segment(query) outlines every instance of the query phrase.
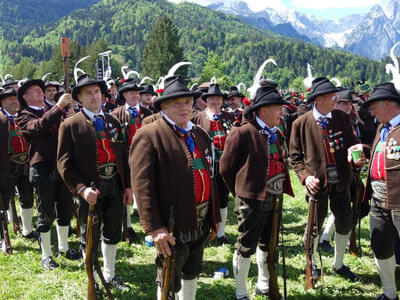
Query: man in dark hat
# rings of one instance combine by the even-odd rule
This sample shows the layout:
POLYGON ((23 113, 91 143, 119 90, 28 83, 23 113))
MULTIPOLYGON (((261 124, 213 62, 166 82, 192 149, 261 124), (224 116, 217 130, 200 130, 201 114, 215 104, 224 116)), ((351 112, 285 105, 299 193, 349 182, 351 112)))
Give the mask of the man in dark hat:
POLYGON ((52 270, 59 265, 53 260, 50 239, 50 229, 53 222, 57 217, 57 224, 58 248, 59 254, 73 260, 81 258, 79 253, 68 247, 68 233, 70 222, 72 215, 72 196, 58 174, 56 167, 56 156, 58 132, 58 128, 62 118, 65 116, 65 108, 74 103, 70 95, 63 95, 53 107, 48 110, 45 109, 44 94, 44 84, 42 80, 36 80, 28 80, 18 89, 18 98, 23 108, 17 119, 17 121, 28 144, 29 162, 29 178, 37 193, 38 197, 38 218, 37 231, 40 232, 40 242, 42 253, 42 266, 46 269, 52 270))
POLYGON ((21 132, 18 122, 16 120, 20 106, 15 90, 10 87, 0 92, 0 130, 3 141, 0 146, 0 190, 6 211, 8 209, 10 197, 14 197, 15 186, 17 187, 19 194, 20 210, 22 222, 22 237, 30 239, 38 239, 38 233, 34 231, 32 226, 33 208, 33 187, 29 181, 28 174, 29 167, 28 160, 28 149, 26 141, 21 132))
POLYGON ((211 229, 215 233, 220 220, 219 205, 214 183, 213 170, 213 150, 207 133, 201 128, 195 125, 190 121, 192 117, 193 94, 178 76, 173 76, 165 79, 165 89, 162 96, 155 101, 155 107, 162 112, 163 117, 139 130, 135 136, 132 143, 129 160, 132 186, 136 197, 141 223, 146 234, 151 233, 159 255, 156 261, 158 268, 157 276, 158 294, 160 298, 162 278, 162 262, 163 258, 171 255, 171 245, 175 248, 174 281, 175 292, 179 292, 179 299, 194 300, 197 286, 197 279, 202 269, 202 260, 205 243, 209 237, 211 229), (174 224, 174 231, 170 233, 167 228, 172 220, 174 224))
MULTIPOLYGON (((120 97, 124 99, 125 105, 119 107, 114 110, 112 114, 117 118, 122 125, 124 129, 125 139, 125 143, 127 154, 129 151, 129 149, 132 143, 132 140, 136 133, 142 126, 142 122, 144 118, 151 115, 153 113, 150 110, 140 104, 140 93, 142 90, 142 88, 138 86, 134 79, 127 79, 119 90, 120 97)), ((136 239, 136 235, 132 227, 131 220, 131 207, 129 204, 126 208, 127 212, 126 216, 127 220, 128 233, 130 241, 134 241, 136 239)))
POLYGON ((73 194, 79 196, 79 214, 81 230, 80 240, 82 249, 86 249, 86 235, 89 204, 95 205, 95 211, 102 221, 102 240, 101 245, 104 263, 104 269, 103 273, 106 281, 111 285, 120 290, 125 291, 129 289, 115 274, 115 264, 117 249, 117 244, 121 239, 123 205, 129 205, 132 201, 132 192, 130 188, 129 174, 127 162, 127 154, 119 121, 113 115, 101 111, 101 90, 102 82, 91 79, 85 74, 78 78, 77 84, 72 91, 72 97, 82 104, 82 110, 66 120, 60 125, 59 144, 57 154, 57 167, 64 181, 73 194))
POLYGON ((54 97, 59 90, 61 84, 55 81, 46 81, 45 84, 45 90, 44 92, 45 96, 45 100, 49 106, 56 104, 54 97))
POLYGON ((207 102, 207 108, 203 111, 195 115, 193 119, 194 123, 206 130, 212 139, 215 148, 216 176, 216 180, 218 189, 221 211, 221 224, 219 224, 217 235, 217 240, 222 244, 226 244, 229 242, 227 237, 225 235, 225 229, 228 211, 228 199, 229 191, 221 176, 218 173, 220 156, 221 158, 225 145, 225 140, 235 120, 232 114, 221 110, 223 103, 224 95, 220 90, 218 84, 209 84, 208 92, 202 95, 202 98, 207 102))
POLYGON ((293 91, 289 91, 285 93, 284 98, 288 103, 283 105, 283 122, 285 130, 286 133, 288 137, 290 137, 292 125, 295 120, 296 120, 298 116, 296 102, 298 98, 297 97, 295 92, 293 91))
POLYGON ((370 215, 370 224, 371 244, 374 254, 375 262, 377 266, 383 287, 383 293, 376 298, 378 300, 386 300, 399 299, 397 293, 395 272, 396 270, 395 255, 394 257, 395 232, 400 233, 400 185, 399 187, 400 169, 400 96, 392 83, 383 83, 374 87, 370 98, 366 101, 364 105, 369 108, 372 116, 377 118, 381 124, 378 128, 371 152, 371 162, 369 167, 366 187, 367 191, 365 197, 372 196, 370 215))
POLYGON ((12 88, 13 89, 17 92, 18 90, 18 81, 16 80, 11 76, 10 76, 4 80, 2 87, 4 89, 12 88))
POLYGON ((227 102, 228 100, 229 107, 228 112, 232 113, 235 119, 235 125, 239 126, 240 125, 242 121, 243 111, 243 105, 242 100, 244 97, 244 95, 240 93, 237 87, 235 86, 234 86, 229 88, 228 97, 227 102))
POLYGON ((286 103, 274 87, 260 87, 252 106, 246 111, 246 115, 255 112, 255 117, 240 127, 232 129, 226 141, 225 149, 220 161, 220 172, 232 194, 236 196, 236 204, 235 211, 238 215, 238 224, 239 236, 235 245, 235 252, 233 258, 233 267, 236 284, 236 299, 249 299, 246 286, 246 282, 250 266, 250 256, 255 253, 258 267, 258 279, 256 287, 256 294, 268 296, 269 288, 269 273, 267 263, 268 254, 274 255, 275 249, 268 253, 272 232, 272 220, 274 212, 280 214, 284 193, 294 196, 290 181, 283 144, 283 138, 278 129, 282 113, 282 105, 286 103), (279 206, 278 210, 274 211, 279 206))
POLYGON ((207 93, 208 89, 209 88, 201 85, 199 87, 194 90, 194 91, 196 94, 194 96, 194 101, 193 108, 195 112, 200 112, 205 110, 207 106, 205 101, 203 100, 202 95, 206 93, 207 93))
POLYGON ((153 102, 153 97, 157 95, 154 90, 153 86, 149 84, 142 84, 141 87, 142 88, 139 93, 140 95, 140 105, 144 107, 151 111, 151 106, 153 102))
MULTIPOLYGON (((357 162, 348 163, 348 148, 358 143, 358 138, 354 135, 349 116, 345 113, 335 109, 338 89, 325 77, 320 77, 313 80, 312 85, 312 92, 308 99, 309 102, 314 102, 313 110, 299 117, 293 124, 290 141, 290 151, 291 163, 301 182, 306 188, 307 195, 306 200, 312 195, 318 200, 318 231, 320 230, 327 213, 328 197, 330 201, 330 208, 335 217, 336 232, 335 237, 335 250, 333 271, 340 275, 353 281, 357 280, 358 276, 351 272, 349 268, 342 263, 352 223, 351 204, 349 185, 352 179, 352 164, 357 167, 362 166, 365 162, 364 156, 357 162)), ((314 275, 318 276, 316 265, 316 249, 318 245, 318 235, 313 242, 314 247, 313 262, 312 266, 314 275)))

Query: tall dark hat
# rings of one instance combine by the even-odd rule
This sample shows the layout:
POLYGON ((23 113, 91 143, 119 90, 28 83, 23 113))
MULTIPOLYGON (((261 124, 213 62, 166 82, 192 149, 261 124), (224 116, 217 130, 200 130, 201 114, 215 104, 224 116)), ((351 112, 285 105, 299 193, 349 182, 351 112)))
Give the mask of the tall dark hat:
POLYGON ((316 97, 326 94, 330 93, 334 93, 340 91, 340 89, 336 87, 325 77, 317 77, 319 78, 315 78, 312 82, 311 90, 312 92, 308 98, 308 102, 310 102, 314 101, 316 97))
POLYGON ((161 110, 161 103, 167 100, 176 98, 185 97, 193 97, 195 93, 190 91, 186 86, 180 77, 181 76, 173 76, 166 78, 164 82, 164 91, 161 97, 157 98, 154 103, 154 107, 159 111, 161 110))
POLYGON ((207 101, 207 98, 211 96, 220 96, 225 98, 226 95, 220 91, 222 90, 219 89, 219 85, 215 83, 213 83, 209 85, 207 93, 203 94, 202 96, 203 100, 207 101))

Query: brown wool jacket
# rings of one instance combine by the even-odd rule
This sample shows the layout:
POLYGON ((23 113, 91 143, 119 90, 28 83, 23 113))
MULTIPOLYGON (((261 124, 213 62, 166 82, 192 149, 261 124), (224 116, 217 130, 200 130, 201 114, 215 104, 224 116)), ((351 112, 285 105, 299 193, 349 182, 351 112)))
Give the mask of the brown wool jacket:
MULTIPOLYGON (((59 134, 57 156, 57 167, 61 177, 74 195, 76 195, 79 188, 82 184, 88 186, 93 182, 98 186, 97 157, 97 133, 91 121, 82 110, 71 117, 63 121, 60 127, 59 134)), ((121 179, 122 189, 130 187, 129 172, 127 162, 127 156, 120 130, 120 124, 116 118, 109 114, 105 113, 106 133, 109 138, 114 140, 111 143, 116 157, 118 172, 121 179)))
POLYGON ((64 111, 55 105, 52 108, 45 112, 42 116, 35 110, 28 107, 20 112, 17 121, 26 140, 28 145, 29 161, 30 166, 40 162, 50 161, 55 163, 56 161, 57 144, 58 136, 58 127, 64 115, 64 111))
POLYGON ((10 168, 9 149, 9 123, 8 118, 0 109, 0 134, 2 141, 0 144, 0 171, 3 171, 8 172, 10 168))
MULTIPOLYGON (((207 133, 210 131, 210 121, 207 116, 206 111, 204 110, 194 115, 192 122, 198 125, 204 129, 207 133)), ((223 111, 221 111, 221 117, 220 119, 222 123, 227 125, 227 127, 223 126, 224 131, 226 135, 227 135, 230 128, 233 124, 235 120, 233 114, 223 111)))
MULTIPOLYGON (((126 139, 128 142, 129 132, 129 124, 130 118, 129 114, 126 109, 125 105, 123 105, 113 110, 112 115, 114 115, 119 121, 123 127, 124 129, 126 139)), ((152 113, 151 111, 146 108, 142 106, 140 106, 140 112, 141 112, 139 116, 143 123, 143 119, 151 115, 152 113)))
MULTIPOLYGON (((194 183, 192 163, 186 144, 163 117, 156 121, 143 127, 135 136, 130 149, 129 162, 132 188, 136 198, 140 217, 140 221, 146 233, 168 226, 169 215, 171 204, 174 208, 175 216, 175 231, 193 231, 197 229, 197 215, 195 201, 194 183)), ((203 161, 211 177, 211 170, 205 157, 206 153, 211 154, 211 145, 209 137, 201 128, 196 126, 191 130, 197 147, 204 157, 203 161)), ((216 226, 220 221, 219 202, 215 188, 215 179, 211 179, 211 202, 209 215, 211 228, 216 231, 216 226)))
MULTIPOLYGON (((400 159, 388 158, 388 143, 385 148, 385 165, 384 167, 386 171, 386 189, 387 193, 386 202, 386 209, 395 210, 400 210, 400 186, 399 182, 400 174, 400 159)), ((392 128, 387 137, 386 141, 387 143, 393 138, 394 141, 396 141, 396 146, 400 146, 400 125, 396 125, 398 126, 392 128)), ((363 201, 371 198, 372 193, 370 173, 371 173, 372 161, 371 162, 368 171, 366 188, 364 194, 363 201)), ((371 159, 373 156, 373 154, 380 139, 380 131, 383 125, 380 124, 377 131, 373 144, 371 152, 371 159)))
MULTIPOLYGON (((305 185, 305 179, 309 176, 313 176, 315 171, 323 187, 327 185, 326 165, 322 131, 313 115, 313 111, 311 110, 297 119, 293 124, 289 145, 291 163, 299 178, 302 184, 305 185)), ((339 179, 341 184, 350 184, 352 177, 352 168, 347 159, 347 148, 360 142, 354 133, 349 116, 345 113, 336 109, 332 113, 332 118, 328 127, 333 133, 341 131, 342 133, 335 138, 339 139, 343 136, 344 142, 344 147, 334 152, 335 161, 339 179)))
POLYGON ((143 119, 142 126, 147 125, 152 123, 156 121, 161 118, 162 118, 162 116, 160 112, 156 113, 155 113, 143 119))
MULTIPOLYGON (((262 201, 266 200, 267 187, 266 180, 267 176, 268 154, 268 143, 266 137, 259 132, 261 128, 255 119, 239 127, 232 129, 226 141, 225 148, 220 161, 220 173, 229 189, 235 195, 247 199, 254 199, 262 201)), ((286 166, 283 192, 294 197, 290 181, 287 164, 285 163, 286 166)), ((281 151, 281 156, 285 157, 282 145, 283 141, 282 136, 278 130, 278 147, 281 151)))

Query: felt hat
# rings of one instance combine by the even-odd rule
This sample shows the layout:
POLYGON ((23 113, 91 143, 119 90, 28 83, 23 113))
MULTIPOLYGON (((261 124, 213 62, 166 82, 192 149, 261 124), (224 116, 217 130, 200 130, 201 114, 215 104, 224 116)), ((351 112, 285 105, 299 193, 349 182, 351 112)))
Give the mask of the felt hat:
POLYGON ((98 81, 94 79, 90 78, 88 74, 83 74, 77 79, 77 83, 72 90, 72 98, 77 101, 80 102, 77 96, 79 93, 81 88, 87 86, 94 85, 98 85, 102 90, 102 85, 101 81, 98 81))
POLYGON ((154 90, 153 85, 146 84, 142 84, 140 87, 142 88, 139 93, 142 94, 148 94, 157 95, 154 90))
POLYGON ((163 94, 154 101, 154 106, 156 110, 160 111, 161 109, 161 103, 167 100, 176 98, 185 97, 194 97, 195 93, 190 91, 179 76, 173 76, 166 78, 164 82, 164 90, 163 94))
POLYGON ((9 87, 5 89, 1 89, 0 92, 0 107, 1 105, 2 107, 1 102, 4 98, 13 96, 17 96, 17 93, 13 88, 9 87))
POLYGON ((126 100, 123 96, 123 93, 129 91, 141 91, 143 88, 139 86, 136 80, 132 78, 129 78, 124 81, 122 85, 119 89, 118 92, 119 98, 123 100, 123 101, 127 101, 126 100))
POLYGON ((352 96, 352 91, 348 89, 344 89, 338 92, 337 91, 338 101, 341 102, 357 102, 357 100, 354 100, 352 96))
POLYGON ((211 96, 220 96, 224 98, 226 97, 226 93, 225 95, 219 88, 219 85, 215 83, 213 83, 209 85, 207 93, 203 94, 202 96, 203 100, 207 101, 207 98, 211 96))
POLYGON ((358 96, 361 96, 366 93, 372 91, 372 88, 368 85, 370 84, 361 84, 359 88, 358 96))
POLYGON ((228 98, 233 97, 237 97, 244 98, 244 95, 240 93, 237 87, 235 86, 231 87, 230 86, 228 94, 228 98))
POLYGON ((319 78, 315 78, 312 82, 311 91, 312 91, 308 98, 308 102, 310 102, 314 101, 316 97, 326 94, 333 93, 335 93, 341 90, 333 85, 326 77, 317 77, 319 78))
POLYGON ((12 86, 19 83, 18 82, 16 79, 15 81, 13 77, 9 77, 5 79, 3 85, 2 83, 2 88, 6 89, 7 88, 12 86))
POLYGON ((263 106, 267 106, 277 104, 281 105, 288 104, 290 103, 283 99, 279 93, 274 87, 270 86, 265 86, 259 88, 256 93, 255 99, 253 101, 252 105, 247 108, 245 112, 245 114, 247 114, 253 111, 255 111, 259 108, 263 106))
POLYGON ((368 106, 372 103, 377 101, 384 100, 394 101, 400 104, 400 96, 395 87, 393 83, 389 82, 388 83, 384 83, 376 85, 372 90, 370 98, 365 102, 363 104, 364 106, 368 106))

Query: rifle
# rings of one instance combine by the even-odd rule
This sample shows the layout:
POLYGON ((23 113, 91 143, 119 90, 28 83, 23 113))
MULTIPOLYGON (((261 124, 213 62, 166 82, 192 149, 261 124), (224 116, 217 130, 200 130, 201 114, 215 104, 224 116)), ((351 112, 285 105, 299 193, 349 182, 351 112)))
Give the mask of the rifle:
POLYGON ((12 254, 12 249, 9 236, 8 229, 7 215, 5 210, 2 195, 0 191, 0 234, 2 250, 4 255, 11 254, 12 254))
POLYGON ((360 187, 359 183, 360 179, 360 170, 357 170, 355 174, 355 198, 353 203, 352 212, 353 223, 351 232, 350 236, 350 240, 349 251, 351 255, 361 257, 362 255, 362 251, 360 241, 360 226, 361 218, 360 187), (358 246, 356 243, 356 225, 358 220, 359 231, 358 229, 358 246))
MULTIPOLYGON (((313 275, 312 270, 312 257, 314 249, 314 245, 315 239, 318 235, 318 220, 317 216, 318 206, 318 201, 313 194, 310 193, 309 203, 308 210, 308 217, 306 235, 306 240, 305 244, 306 250, 306 264, 305 275, 306 279, 305 288, 307 290, 315 288, 315 284, 317 280, 317 277, 313 275)), ((315 173, 313 177, 317 177, 315 173)))
POLYGON ((281 220, 280 224, 281 230, 281 242, 282 260, 282 274, 284 286, 284 294, 283 299, 286 300, 287 298, 287 281, 286 268, 285 257, 284 238, 284 231, 285 229, 283 225, 283 212, 282 210, 281 216, 281 220))
MULTIPOLYGON (((95 300, 97 299, 93 269, 93 265, 96 271, 99 276, 102 283, 110 300, 114 299, 112 295, 108 285, 105 280, 100 267, 98 260, 97 251, 99 239, 99 235, 98 233, 100 226, 100 221, 98 216, 95 212, 95 205, 89 204, 89 211, 87 223, 86 240, 86 248, 85 267, 88 278, 88 287, 87 300, 95 300)), ((96 188, 94 182, 91 183, 91 188, 96 188)))
POLYGON ((280 200, 278 197, 274 197, 275 202, 274 203, 273 213, 272 218, 272 224, 271 235, 269 244, 267 261, 268 269, 270 275, 269 280, 269 290, 268 294, 270 300, 279 300, 280 298, 276 272, 275 271, 275 251, 278 237, 279 223, 279 212, 280 200))
POLYGON ((70 94, 70 86, 68 76, 68 71, 67 58, 71 56, 70 47, 70 43, 69 38, 65 37, 62 37, 61 40, 61 55, 63 58, 63 65, 64 83, 65 92, 70 94))
POLYGON ((132 242, 129 236, 127 224, 127 220, 128 216, 127 211, 127 207, 125 206, 123 206, 123 223, 122 221, 123 227, 123 239, 130 244, 132 243, 132 242))
MULTIPOLYGON (((162 277, 161 296, 161 300, 175 300, 174 284, 175 282, 175 263, 176 259, 175 255, 176 255, 174 247, 170 246, 171 251, 171 255, 163 258, 162 271, 162 277)), ((174 209, 172 205, 170 208, 170 215, 169 220, 168 231, 171 235, 173 234, 175 221, 174 216, 174 209)))
POLYGON ((77 221, 76 226, 76 237, 79 238, 80 238, 80 226, 79 221, 78 206, 75 200, 75 198, 73 198, 73 214, 75 217, 77 221))
POLYGON ((20 232, 20 228, 19 219, 17 214, 15 202, 14 195, 10 198, 10 204, 12 213, 13 223, 13 229, 15 234, 18 234, 16 233, 20 232))

